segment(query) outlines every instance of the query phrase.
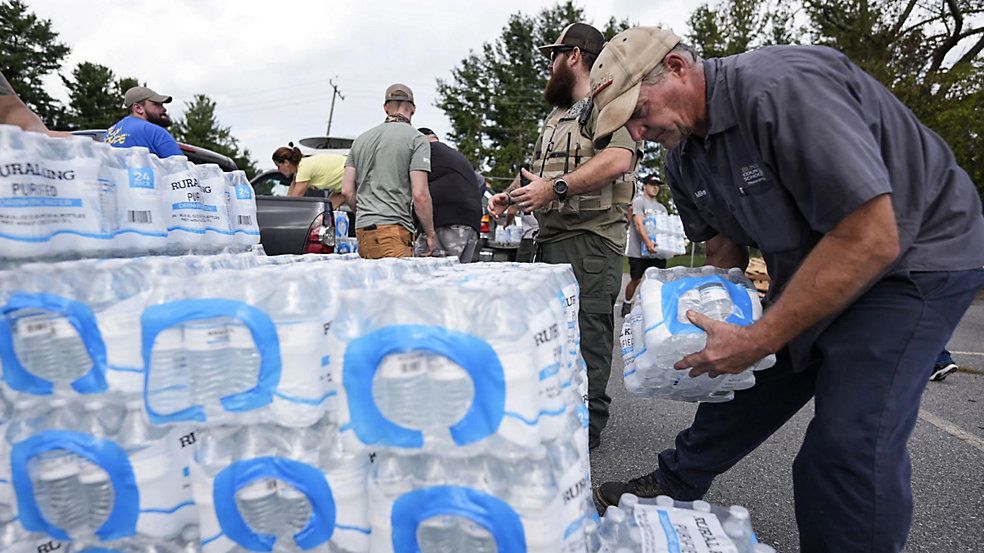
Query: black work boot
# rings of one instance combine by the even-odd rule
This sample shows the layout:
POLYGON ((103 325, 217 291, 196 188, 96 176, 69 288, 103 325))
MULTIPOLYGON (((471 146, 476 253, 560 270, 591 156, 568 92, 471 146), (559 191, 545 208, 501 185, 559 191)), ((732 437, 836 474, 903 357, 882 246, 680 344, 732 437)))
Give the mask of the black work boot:
POLYGON ((593 496, 599 513, 603 513, 608 506, 613 505, 617 506, 622 495, 628 492, 642 498, 654 498, 661 495, 668 495, 660 486, 654 477, 654 472, 650 474, 624 482, 607 482, 600 485, 594 492, 593 496))

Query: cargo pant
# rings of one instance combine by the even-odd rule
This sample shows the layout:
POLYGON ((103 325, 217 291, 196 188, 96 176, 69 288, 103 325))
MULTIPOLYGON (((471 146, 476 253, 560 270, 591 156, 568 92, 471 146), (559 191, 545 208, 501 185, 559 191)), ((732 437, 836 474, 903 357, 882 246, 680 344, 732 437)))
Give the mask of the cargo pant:
POLYGON ((361 257, 365 259, 377 259, 389 257, 412 257, 412 234, 409 230, 398 224, 372 226, 356 229, 356 236, 358 240, 358 250, 361 257))
POLYGON ((580 309, 578 318, 582 356, 587 366, 588 390, 587 400, 590 419, 589 431, 591 436, 598 437, 607 424, 611 399, 606 390, 611 371, 614 337, 614 319, 613 308, 621 287, 622 255, 607 247, 601 237, 590 233, 583 233, 557 242, 539 243, 540 254, 537 261, 555 264, 570 264, 580 289, 580 309))
POLYGON ((984 281, 984 269, 965 271, 916 273, 884 277, 836 318, 813 344, 817 364, 797 372, 786 350, 780 350, 776 366, 756 373, 756 386, 736 393, 732 402, 700 404, 691 427, 678 434, 675 448, 661 451, 654 477, 665 492, 680 501, 702 498, 717 475, 722 474, 762 443, 813 398, 816 409, 792 468, 796 515, 802 553, 852 552, 893 553, 901 551, 909 532, 913 506, 908 440, 918 417, 920 398, 928 380, 926 374, 984 281))

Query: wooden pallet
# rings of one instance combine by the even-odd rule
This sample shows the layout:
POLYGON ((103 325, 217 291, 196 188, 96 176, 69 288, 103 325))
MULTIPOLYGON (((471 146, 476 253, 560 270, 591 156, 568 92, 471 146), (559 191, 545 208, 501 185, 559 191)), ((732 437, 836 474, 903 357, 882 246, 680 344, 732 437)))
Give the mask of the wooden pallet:
POLYGON ((749 259, 749 263, 747 268, 745 274, 752 282, 759 294, 764 296, 768 292, 771 279, 767 271, 766 264, 762 258, 754 257, 749 259))

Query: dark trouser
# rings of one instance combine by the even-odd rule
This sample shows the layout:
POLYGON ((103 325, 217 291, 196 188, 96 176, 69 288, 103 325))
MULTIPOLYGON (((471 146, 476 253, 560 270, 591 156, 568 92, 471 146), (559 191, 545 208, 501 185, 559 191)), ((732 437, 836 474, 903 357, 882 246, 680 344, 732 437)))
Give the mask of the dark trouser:
POLYGON ((756 373, 756 386, 737 393, 730 403, 700 404, 691 427, 678 434, 675 448, 660 452, 656 479, 668 494, 683 501, 703 497, 716 475, 723 473, 763 442, 814 396, 816 410, 793 466, 795 505, 802 552, 897 552, 903 548, 911 524, 912 506, 909 457, 906 445, 918 415, 920 397, 926 384, 926 367, 931 365, 984 281, 984 270, 922 273, 884 278, 854 303, 825 330, 814 344, 820 363, 810 370, 795 373, 784 349, 775 367, 756 373))
POLYGON ((934 365, 934 369, 937 366, 945 366, 954 363, 951 354, 948 350, 944 348, 938 355, 934 365))
POLYGON ((598 437, 607 424, 611 400, 606 391, 611 371, 614 331, 613 307, 621 286, 622 255, 609 249, 600 237, 588 232, 558 242, 540 243, 540 254, 539 261, 558 264, 567 263, 571 265, 580 289, 579 325, 582 356, 587 366, 588 386, 588 406, 590 417, 589 432, 598 437))

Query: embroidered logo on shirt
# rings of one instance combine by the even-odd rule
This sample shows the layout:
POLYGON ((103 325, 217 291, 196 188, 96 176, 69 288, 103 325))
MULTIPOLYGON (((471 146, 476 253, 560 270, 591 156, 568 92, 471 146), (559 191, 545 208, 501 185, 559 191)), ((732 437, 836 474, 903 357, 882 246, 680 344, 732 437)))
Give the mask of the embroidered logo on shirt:
POLYGON ((742 178, 747 185, 754 185, 766 181, 765 176, 761 169, 758 165, 754 163, 740 168, 742 178))
POLYGON ((707 191, 704 189, 699 189, 694 192, 694 197, 695 199, 699 199, 707 196, 707 191))

